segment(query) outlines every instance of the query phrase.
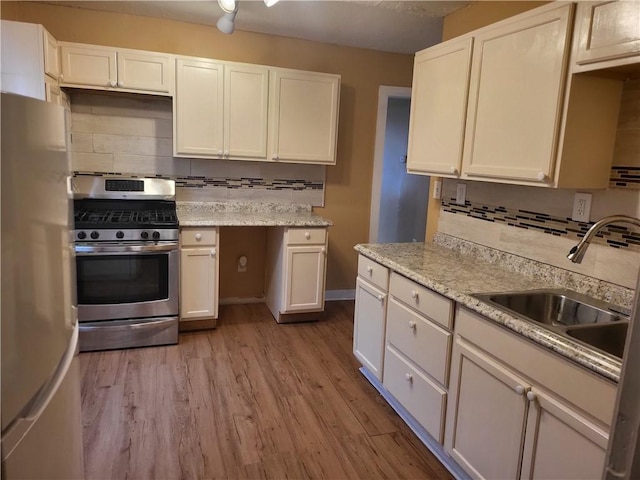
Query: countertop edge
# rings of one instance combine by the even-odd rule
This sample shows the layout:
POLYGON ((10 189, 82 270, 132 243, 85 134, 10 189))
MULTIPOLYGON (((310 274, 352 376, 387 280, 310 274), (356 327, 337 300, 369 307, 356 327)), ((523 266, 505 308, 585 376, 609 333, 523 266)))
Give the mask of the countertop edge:
POLYGON ((549 350, 615 383, 619 382, 622 362, 617 362, 611 358, 576 343, 549 330, 493 307, 487 303, 472 296, 472 292, 462 292, 419 274, 409 268, 373 251, 362 244, 358 244, 353 247, 357 252, 410 279, 425 287, 430 289, 491 320, 549 350))

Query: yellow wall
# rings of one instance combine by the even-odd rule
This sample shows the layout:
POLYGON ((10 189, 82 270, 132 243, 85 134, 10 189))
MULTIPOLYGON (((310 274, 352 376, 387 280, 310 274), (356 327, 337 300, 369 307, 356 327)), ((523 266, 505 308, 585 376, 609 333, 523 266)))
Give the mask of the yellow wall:
POLYGON ((411 82, 413 56, 387 53, 331 45, 282 37, 238 31, 231 35, 223 35, 215 27, 130 15, 119 14, 30 2, 11 2, 1 1, 0 16, 5 19, 42 24, 59 40, 157 51, 339 74, 342 78, 337 165, 327 168, 326 200, 324 208, 316 208, 317 213, 333 221, 335 225, 330 231, 327 282, 327 289, 353 289, 355 283, 357 258, 352 246, 368 241, 368 231, 378 89, 379 85, 410 86, 411 82))

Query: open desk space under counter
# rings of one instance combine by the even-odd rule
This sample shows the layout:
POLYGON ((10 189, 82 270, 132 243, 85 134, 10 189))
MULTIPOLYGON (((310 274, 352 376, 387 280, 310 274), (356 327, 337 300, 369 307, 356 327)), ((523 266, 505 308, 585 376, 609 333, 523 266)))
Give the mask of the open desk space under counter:
POLYGON ((178 202, 177 207, 180 229, 181 270, 180 277, 180 329, 185 330, 216 327, 221 289, 255 285, 248 299, 244 293, 227 292, 229 304, 264 300, 278 323, 317 320, 324 308, 328 227, 334 223, 313 213, 310 205, 274 203, 237 202, 178 202))

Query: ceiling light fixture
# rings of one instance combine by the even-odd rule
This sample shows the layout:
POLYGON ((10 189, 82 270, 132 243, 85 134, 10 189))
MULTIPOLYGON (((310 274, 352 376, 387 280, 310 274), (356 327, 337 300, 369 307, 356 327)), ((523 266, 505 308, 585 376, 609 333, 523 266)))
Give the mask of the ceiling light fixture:
POLYGON ((270 7, 276 4, 279 0, 264 0, 265 5, 268 7, 270 7))
POLYGON ((237 5, 235 0, 218 0, 218 3, 221 9, 226 13, 232 13, 237 10, 237 5))
POLYGON ((235 18, 238 11, 238 7, 237 4, 234 11, 225 13, 217 22, 217 27, 222 33, 229 34, 233 34, 235 27, 235 18))

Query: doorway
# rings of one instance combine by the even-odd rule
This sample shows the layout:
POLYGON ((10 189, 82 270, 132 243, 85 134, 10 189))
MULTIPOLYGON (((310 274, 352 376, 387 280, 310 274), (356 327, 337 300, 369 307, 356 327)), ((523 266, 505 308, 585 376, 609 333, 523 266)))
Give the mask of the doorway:
POLYGON ((371 205, 369 239, 369 243, 378 243, 424 241, 425 236, 430 176, 407 174, 406 168, 411 88, 380 86, 379 91, 371 205))

